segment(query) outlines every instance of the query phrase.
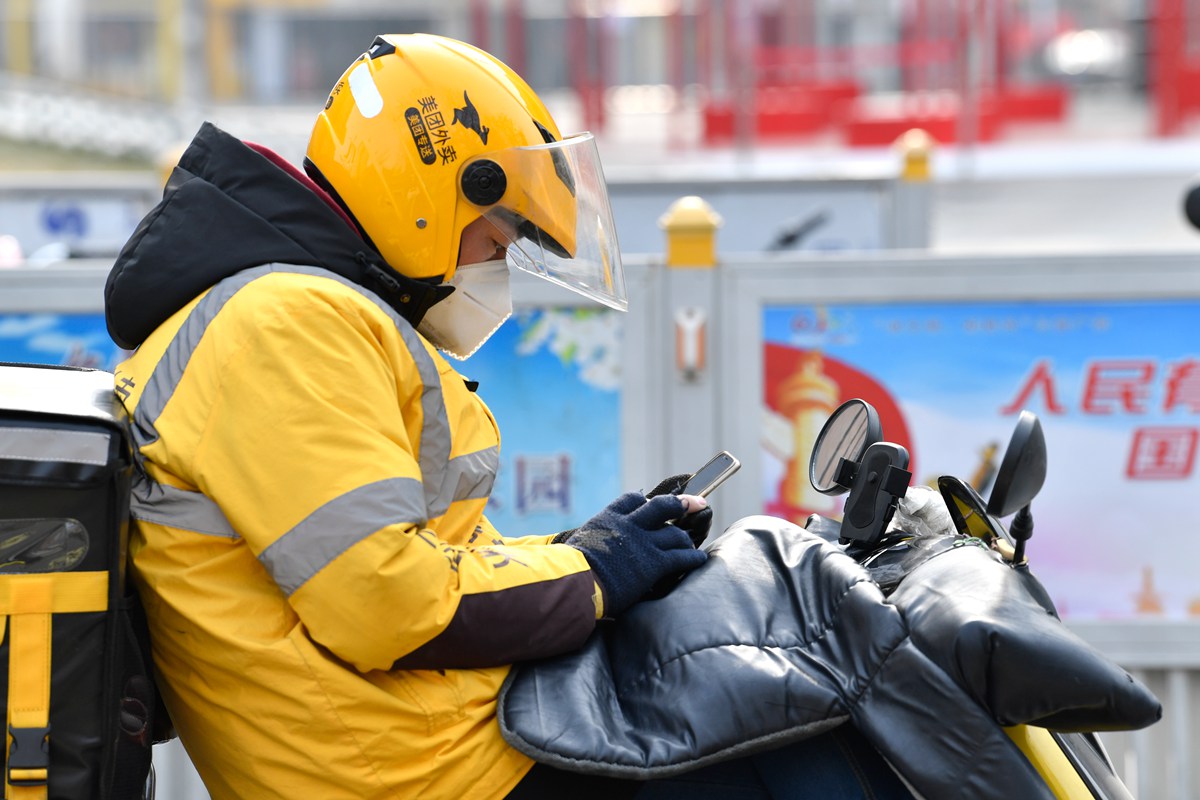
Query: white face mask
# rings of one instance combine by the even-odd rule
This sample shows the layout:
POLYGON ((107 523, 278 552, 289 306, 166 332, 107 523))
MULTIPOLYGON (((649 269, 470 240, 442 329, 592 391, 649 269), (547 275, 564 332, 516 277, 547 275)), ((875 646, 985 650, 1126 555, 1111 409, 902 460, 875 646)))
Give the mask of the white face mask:
POLYGON ((512 313, 512 305, 507 260, 499 259, 468 265, 459 266, 449 284, 455 287, 454 293, 436 304, 426 314, 416 329, 438 348, 453 358, 463 360, 474 354, 512 313))

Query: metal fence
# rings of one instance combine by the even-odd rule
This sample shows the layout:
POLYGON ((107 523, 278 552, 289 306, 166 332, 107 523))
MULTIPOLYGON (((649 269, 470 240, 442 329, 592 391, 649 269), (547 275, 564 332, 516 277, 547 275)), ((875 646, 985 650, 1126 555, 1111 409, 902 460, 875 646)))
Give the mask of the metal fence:
POLYGON ((1100 737, 1120 774, 1134 795, 1145 800, 1184 800, 1200 796, 1200 771, 1193 767, 1197 732, 1200 728, 1200 625, 1195 622, 1175 622, 1148 620, 1135 623, 1080 622, 1069 625, 1075 632, 1119 663, 1153 690, 1163 702, 1164 718, 1159 724, 1143 731, 1103 733, 1100 737))
MULTIPOLYGON (((819 256, 791 254, 730 260, 712 268, 672 269, 656 258, 631 259, 628 278, 634 302, 622 325, 621 486, 647 486, 687 464, 701 464, 715 449, 730 449, 743 458, 743 471, 714 497, 719 526, 770 508, 780 456, 765 449, 764 440, 780 421, 768 415, 770 315, 780 309, 933 309, 941 314, 983 303, 1008 303, 1014 307, 1057 308, 1064 304, 1123 309, 1134 303, 1158 316, 1200 299, 1200 277, 1193 254, 1133 253, 1094 255, 933 256, 914 252, 819 256), (684 318, 703 320, 707 355, 698 365, 680 362, 675 345, 684 318)), ((1148 684, 1164 702, 1165 720, 1146 731, 1102 735, 1125 782, 1142 798, 1180 800, 1200 795, 1190 758, 1195 749, 1200 671, 1200 621, 1167 602, 1165 612, 1136 614, 1134 608, 1116 621, 1067 613, 1070 627, 1148 684)), ((1164 551, 1181 564, 1193 564, 1198 544, 1186 523, 1195 516, 1170 513, 1166 501, 1135 507, 1137 525, 1119 522, 1121 498, 1085 493, 1055 497, 1068 483, 1049 486, 1035 506, 1035 516, 1044 520, 1055 506, 1085 503, 1113 514, 1123 574, 1137 586, 1141 552, 1164 551)), ((108 265, 95 261, 91 265, 0 271, 0 319, 7 315, 97 313, 108 265)), ((1076 531, 1046 523, 1029 544, 1035 572, 1045 565, 1047 587, 1055 596, 1073 577, 1054 557, 1063 542, 1083 570, 1092 541, 1106 534, 1097 523, 1076 531)), ((177 742, 156 752, 161 797, 183 800, 205 796, 177 742)), ((571 296, 544 282, 521 279, 514 286, 528 307, 571 305, 571 296)), ((980 357, 1004 353, 1003 322, 992 332, 981 317, 977 328, 951 332, 957 340, 979 333, 980 357)), ((1082 467, 1051 441, 1051 474, 1086 475, 1100 454, 1085 453, 1082 467)), ((866 331, 886 349, 889 336, 922 332, 899 326, 866 331)), ((1098 597, 1125 591, 1117 584, 1095 581, 1083 590, 1098 597)), ((1065 413, 1045 416, 1048 438, 1071 418, 1065 413)), ((916 344, 886 351, 898 362, 922 352, 916 344)), ((1189 407, 1177 410, 1186 430, 1200 410, 1189 407)), ((1195 476, 1187 475, 1175 482, 1184 497, 1195 476)), ((914 455, 938 469, 921 443, 914 455)), ((1105 354, 1099 351, 1082 357, 1090 364, 1105 354)), ((796 336, 808 335, 798 322, 791 329, 796 336)), ((1145 342, 1149 356, 1162 342, 1145 342)), ((1199 360, 1175 355, 1172 364, 1199 360)), ((924 365, 928 377, 943 367, 924 365)), ((1118 393, 1113 402, 1139 399, 1118 393)), ((894 386, 893 392, 903 400, 906 388, 894 386)), ((833 353, 836 340, 828 340, 824 351, 833 353)), ((956 449, 969 449, 968 442, 951 442, 956 449)), ((820 330, 835 330, 828 317, 820 330)), ((1131 494, 1145 485, 1130 483, 1131 494)), ((1121 322, 1116 311, 1108 324, 1121 322)))

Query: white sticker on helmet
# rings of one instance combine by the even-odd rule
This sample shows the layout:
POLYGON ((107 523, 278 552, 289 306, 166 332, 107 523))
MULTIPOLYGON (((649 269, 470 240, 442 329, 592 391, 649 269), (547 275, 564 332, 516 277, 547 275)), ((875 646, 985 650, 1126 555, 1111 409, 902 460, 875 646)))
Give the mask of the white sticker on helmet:
POLYGON ((348 81, 350 90, 357 107, 361 115, 366 118, 372 118, 382 112, 384 101, 374 81, 368 64, 364 62, 355 67, 350 73, 348 81))

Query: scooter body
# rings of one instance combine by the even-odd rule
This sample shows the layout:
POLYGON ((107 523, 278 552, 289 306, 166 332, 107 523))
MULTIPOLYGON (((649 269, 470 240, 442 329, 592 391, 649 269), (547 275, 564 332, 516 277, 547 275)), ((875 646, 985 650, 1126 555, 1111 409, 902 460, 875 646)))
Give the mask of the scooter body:
MULTIPOLYGON (((887 593, 919 564, 938 554, 927 547, 924 553, 913 554, 913 532, 891 526, 898 502, 909 489, 908 454, 902 447, 884 442, 878 415, 868 403, 858 399, 847 401, 830 417, 817 438, 810 462, 810 481, 816 490, 826 495, 849 494, 842 520, 837 524, 837 539, 850 555, 884 579, 879 582, 887 593)), ((939 478, 937 486, 950 514, 957 537, 970 537, 990 549, 1014 569, 1029 570, 1024 548, 1032 533, 1031 502, 1042 486, 1046 475, 1047 456, 1044 436, 1035 414, 1022 412, 999 468, 990 498, 985 502, 974 488, 951 475, 939 478), (1000 518, 1016 514, 1009 529, 1003 525, 1000 518)), ((1026 723, 1003 728, 1058 799, 1067 800, 1122 800, 1132 798, 1094 732, 1058 732, 1026 723)), ((1058 617, 1049 596, 1042 591, 1037 599, 1048 613, 1058 617)), ((809 528, 820 528, 821 519, 810 519, 809 528)))

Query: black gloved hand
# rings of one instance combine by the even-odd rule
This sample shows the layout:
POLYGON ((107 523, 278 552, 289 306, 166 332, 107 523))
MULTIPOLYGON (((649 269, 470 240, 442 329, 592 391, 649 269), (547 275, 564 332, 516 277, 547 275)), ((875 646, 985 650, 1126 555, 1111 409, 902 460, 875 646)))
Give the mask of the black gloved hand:
MULTIPOLYGON (((706 539, 711 528, 713 517, 713 512, 710 506, 701 510, 687 515, 674 521, 674 525, 685 531, 695 547, 699 548, 706 539)), ((666 478, 646 494, 647 499, 667 494, 678 495, 692 476, 689 472, 666 478)))
POLYGON ((649 593, 660 579, 696 568, 707 559, 707 553, 695 549, 688 535, 667 521, 684 516, 685 504, 673 495, 662 495, 648 500, 638 492, 624 494, 579 528, 559 534, 553 541, 570 545, 583 552, 604 594, 605 615, 615 616, 649 593))

